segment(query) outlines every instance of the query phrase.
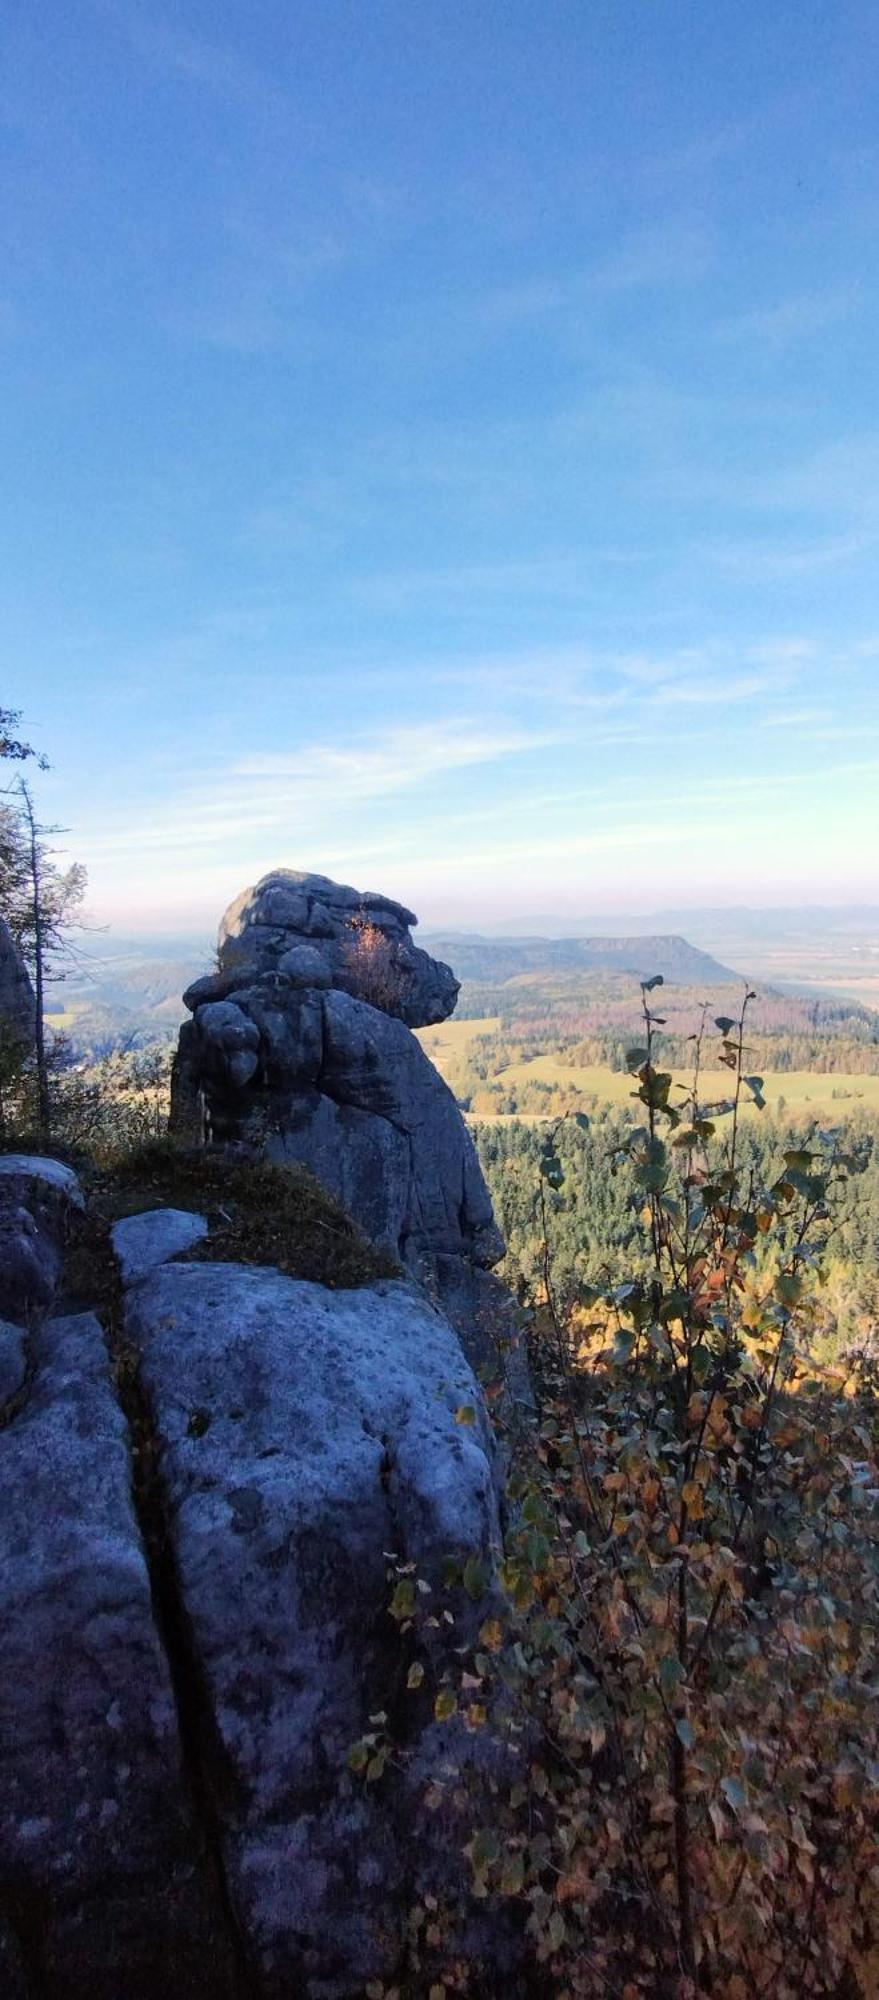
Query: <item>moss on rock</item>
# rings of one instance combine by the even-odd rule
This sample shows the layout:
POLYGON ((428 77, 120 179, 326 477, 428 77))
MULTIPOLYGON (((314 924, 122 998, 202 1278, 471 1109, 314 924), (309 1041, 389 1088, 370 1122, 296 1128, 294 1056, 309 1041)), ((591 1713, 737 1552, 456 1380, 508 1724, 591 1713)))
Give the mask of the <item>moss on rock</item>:
MULTIPOLYGON (((190 1149, 158 1141, 125 1156, 110 1169, 94 1171, 87 1190, 92 1223, 83 1225, 79 1264, 88 1263, 90 1237, 121 1217, 161 1206, 195 1209, 205 1215, 210 1229, 207 1237, 184 1254, 186 1261, 226 1261, 275 1267, 288 1275, 344 1290, 400 1274, 394 1261, 361 1234, 344 1210, 306 1170, 217 1150, 190 1149)), ((81 1268, 77 1275, 81 1286, 87 1274, 81 1268)))

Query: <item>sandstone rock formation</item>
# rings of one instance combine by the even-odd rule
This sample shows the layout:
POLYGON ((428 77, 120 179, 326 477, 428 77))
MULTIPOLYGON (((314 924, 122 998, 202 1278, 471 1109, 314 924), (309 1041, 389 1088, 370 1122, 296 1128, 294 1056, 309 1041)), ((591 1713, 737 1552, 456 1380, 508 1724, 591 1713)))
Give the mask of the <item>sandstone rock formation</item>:
POLYGON ((132 1505, 129 1438, 114 1391, 107 1348, 95 1316, 49 1319, 33 1337, 28 1398, 0 1434, 0 1912, 17 1943, 23 1994, 55 2000, 157 2000, 162 1991, 197 1994, 199 1972, 208 1962, 221 2000, 235 1993, 231 1948, 205 1880, 204 1839, 187 1796, 171 1673, 155 1620, 143 1543, 132 1505))
POLYGON ((489 1438, 481 1412, 471 1429, 454 1421, 462 1401, 480 1410, 475 1384, 447 1322, 405 1284, 387 1282, 346 1294, 240 1266, 171 1264, 131 1292, 127 1321, 152 1407, 179 1585, 212 1728, 215 1802, 229 1893, 261 1996, 283 2000, 292 1992, 351 1994, 392 1973, 408 1898, 446 1840, 442 1814, 423 1826, 414 1849, 394 1777, 377 1789, 352 1780, 346 1755, 377 1712, 393 1715, 410 1745, 415 1739, 435 1781, 450 1749, 447 1733, 405 1689, 407 1659, 387 1616, 389 1551, 438 1584, 444 1556, 470 1552, 492 1565, 499 1537, 489 1438))
MULTIPOLYGON (((386 899, 285 872, 238 899, 221 926, 220 970, 190 988, 174 1076, 174 1121, 231 1147, 179 1156, 176 1181, 206 1213, 171 1206, 131 1214, 127 1183, 115 1224, 86 1214, 76 1176, 58 1162, 0 1154, 0 1994, 24 2000, 359 2000, 367 1985, 394 1986, 411 1908, 435 1897, 480 1995, 522 1994, 516 1931, 472 1900, 465 1846, 479 1815, 490 1821, 494 1785, 521 1776, 522 1739, 436 1716, 434 1698, 499 1602, 500 1468, 471 1361, 493 1351, 481 1315, 503 1332, 508 1300, 489 1269, 503 1251, 474 1149, 454 1100, 410 1030, 450 1013, 458 988, 451 972, 411 945, 411 914, 386 899), (237 1175, 276 1189, 284 1244, 269 1230, 273 1257, 287 1257, 299 1199, 330 1247, 324 1285, 261 1264, 212 1261, 211 1230, 239 1226, 217 1199, 218 1165, 242 1198, 237 1175), (311 1180, 253 1161, 266 1152, 282 1164, 305 1164, 403 1269, 388 1279, 368 1245, 346 1291, 334 1247, 352 1228, 311 1180), (389 1616, 390 1579, 402 1568, 443 1611, 418 1634, 423 1680, 409 1678, 414 1646, 389 1616), (348 1766, 353 1743, 383 1731, 395 1754, 369 1784, 348 1766), (469 1571, 468 1589, 441 1597, 447 1558, 469 1571), (76 1236, 74 1296, 65 1295, 65 1252, 76 1236), (91 1299, 86 1251, 99 1259, 91 1299)), ((232 1255, 255 1254, 243 1228, 232 1255)))
MULTIPOLYGON (((334 883, 322 875, 278 869, 241 894, 224 913, 219 932, 220 985, 225 987, 197 998, 222 998, 234 988, 223 982, 226 974, 234 975, 236 987, 248 984, 239 977, 243 969, 256 974, 278 971, 295 985, 317 987, 332 985, 350 992, 359 992, 362 975, 356 966, 358 937, 366 927, 386 941, 383 1008, 415 1028, 444 1020, 453 1010, 460 987, 450 969, 413 944, 409 933, 418 920, 411 911, 381 894, 334 883)), ((197 991, 191 988, 187 1004, 197 991)))
POLYGON ((172 1122, 190 1131, 205 1113, 213 1140, 255 1143, 275 1159, 299 1161, 339 1198, 367 1235, 387 1249, 438 1298, 453 1320, 473 1358, 482 1361, 491 1349, 492 1326, 506 1314, 506 1297, 487 1274, 504 1252, 473 1143, 451 1093, 409 1030, 443 1019, 452 1011, 458 989, 453 973, 410 943, 413 914, 385 897, 332 883, 324 877, 278 870, 233 902, 220 924, 219 972, 196 981, 183 996, 194 1017, 181 1030, 172 1094, 172 1122))
MULTIPOLYGON (((450 1325, 411 1282, 387 1280, 343 1292, 235 1263, 167 1262, 121 1286, 132 1248, 167 1257, 198 1236, 203 1219, 159 1210, 117 1225, 117 1302, 91 1311, 0 1327, 0 1355, 12 1393, 0 1416, 0 1991, 18 2000, 352 2000, 370 1980, 392 1983, 411 1903, 431 1890, 466 1904, 468 1875, 460 1813, 460 1773, 487 1755, 480 1736, 433 1717, 433 1689, 492 1605, 499 1532, 496 1465, 478 1388, 450 1325), (424 1691, 407 1686, 408 1653, 387 1613, 390 1561, 409 1562, 436 1589, 448 1556, 481 1561, 487 1592, 476 1604, 462 1592, 453 1628, 437 1621, 424 1691), (348 1750, 381 1713, 403 1758, 369 1786, 348 1769, 348 1750)), ((485 1928, 477 1911, 465 1941, 486 1993, 512 1994, 511 1935, 485 1928)))
POLYGON ((82 1208, 83 1197, 74 1171, 57 1161, 24 1154, 0 1154, 0 1314, 21 1325, 29 1325, 44 1314, 52 1302, 62 1267, 64 1247, 71 1211, 82 1208))
POLYGON ((30 978, 20 952, 5 921, 0 917, 0 1060, 5 1052, 16 1057, 29 1053, 33 1046, 35 1027, 35 1000, 30 978))

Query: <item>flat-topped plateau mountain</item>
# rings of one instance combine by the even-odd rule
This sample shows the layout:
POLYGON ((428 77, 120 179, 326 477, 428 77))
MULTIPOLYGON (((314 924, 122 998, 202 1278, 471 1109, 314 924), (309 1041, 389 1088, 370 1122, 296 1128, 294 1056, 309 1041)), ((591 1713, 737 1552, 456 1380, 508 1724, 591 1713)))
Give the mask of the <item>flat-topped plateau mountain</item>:
POLYGON ((427 935, 432 950, 453 964, 460 979, 501 982, 536 972, 601 971, 628 973, 640 979, 660 974, 665 980, 686 984, 724 985, 736 981, 737 974, 678 935, 560 937, 553 939, 537 936, 495 938, 463 933, 427 935))

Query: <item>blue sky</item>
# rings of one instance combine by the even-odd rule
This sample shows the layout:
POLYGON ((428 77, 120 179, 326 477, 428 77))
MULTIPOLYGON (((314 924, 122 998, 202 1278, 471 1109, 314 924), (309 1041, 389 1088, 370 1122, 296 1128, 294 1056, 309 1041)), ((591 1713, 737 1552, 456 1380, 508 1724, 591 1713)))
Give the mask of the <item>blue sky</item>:
POLYGON ((8 0, 0 33, 0 353, 3 471, 0 701, 19 707, 53 762, 40 799, 89 868, 95 909, 124 927, 211 921, 239 888, 272 865, 309 866, 399 895, 432 921, 663 904, 876 900, 879 817, 879 290, 879 9, 868 0, 326 0, 8 0))

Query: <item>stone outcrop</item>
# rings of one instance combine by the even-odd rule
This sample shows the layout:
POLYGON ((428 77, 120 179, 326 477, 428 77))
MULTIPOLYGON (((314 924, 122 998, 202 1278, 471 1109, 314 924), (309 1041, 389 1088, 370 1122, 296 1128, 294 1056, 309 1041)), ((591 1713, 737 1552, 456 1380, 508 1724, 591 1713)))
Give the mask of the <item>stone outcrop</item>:
MULTIPOLYGON (((103 1326, 92 1312, 44 1319, 31 1333, 25 1394, 22 1330, 0 1326, 0 1349, 19 1391, 0 1423, 0 1980, 16 2000, 289 2000, 354 2000, 371 1980, 392 1984, 412 1903, 432 1892, 465 1911, 469 1902, 460 1781, 469 1766, 479 1785, 505 1756, 459 1722, 434 1719, 434 1690, 493 1605, 500 1536, 496 1463, 477 1385, 450 1324, 409 1281, 389 1280, 338 1292, 264 1268, 172 1260, 129 1282, 103 1326), (486 1591, 424 1636, 425 1687, 407 1684, 411 1651, 388 1616, 390 1566, 409 1563, 437 1593, 446 1557, 481 1563, 486 1591), (351 1745, 378 1725, 396 1749, 381 1783, 367 1784, 348 1767, 351 1745)), ((515 1993, 514 1938, 469 1914, 461 1932, 485 1993, 515 1993)), ((140 1218, 151 1253, 169 1255, 185 1236, 181 1211, 161 1236, 162 1211, 140 1218)))
POLYGON ((234 1994, 232 1953, 205 1877, 203 1836, 193 1816, 182 1773, 182 1750, 169 1665, 155 1620, 142 1538, 132 1505, 129 1442, 100 1325, 93 1314, 47 1320, 34 1335, 28 1399, 0 1434, 0 1912, 15 1945, 24 1995, 76 2000, 156 2000, 162 1990, 196 1994, 200 1969, 209 1962, 221 2000, 234 1994))
POLYGON ((0 1314, 19 1325, 29 1325, 45 1314, 53 1299, 63 1263, 64 1247, 72 1212, 82 1208, 84 1199, 75 1173, 61 1162, 36 1156, 9 1153, 0 1156, 0 1314))
POLYGON ((219 1149, 181 1152, 172 1189, 206 1212, 174 1207, 127 1212, 112 1224, 88 1212, 72 1171, 55 1161, 0 1155, 0 1994, 22 2000, 359 2000, 367 1987, 389 1991, 400 1974, 412 1907, 443 1908, 443 1940, 468 1966, 473 1992, 515 2000, 527 1989, 516 1927, 474 1900, 465 1848, 475 1825, 491 1822, 497 1787, 520 1779, 529 1754, 519 1733, 468 1725, 461 1661, 500 1606, 501 1472, 472 1363, 490 1355, 511 1303, 490 1272, 503 1249, 471 1139, 453 1099, 410 1029, 452 1011, 455 978, 411 944, 412 914, 386 899, 285 872, 238 899, 221 926, 220 969, 191 987, 175 1068, 173 1106, 178 1130, 200 1124, 219 1149), (240 1177, 276 1188, 283 1244, 269 1231, 273 1257, 290 1257, 297 1197, 329 1248, 321 1283, 270 1266, 216 1260, 212 1231, 239 1229, 232 1256, 265 1255, 259 1230, 246 1234, 240 1177), (402 1270, 388 1279, 368 1245, 347 1290, 336 1248, 351 1227, 311 1179, 265 1167, 262 1156, 309 1168, 402 1270), (428 1614, 402 1633, 388 1606, 401 1573, 428 1614), (348 1762, 363 1737, 388 1748, 366 1780, 348 1762), (450 1718, 434 1702, 444 1687, 454 1689, 450 1718), (448 1558, 466 1584, 446 1591, 448 1558), (97 1259, 94 1292, 86 1298, 89 1256, 97 1259))
POLYGON ((452 972, 410 944, 412 913, 386 898, 334 884, 323 877, 280 870, 237 899, 220 923, 219 972, 195 982, 184 996, 194 1018, 181 1029, 172 1094, 172 1122, 183 1131, 206 1121, 211 1139, 255 1144, 275 1159, 302 1163, 341 1201, 367 1235, 384 1247, 444 1305, 475 1360, 487 1359, 494 1325, 506 1312, 505 1294, 487 1275, 504 1251, 472 1140, 452 1095, 411 1032, 412 1026, 441 1020, 452 1010, 458 989, 452 972))
POLYGON ((4 919, 0 918, 0 1062, 6 1056, 19 1057, 29 1054, 33 1046, 35 1030, 35 998, 30 978, 21 954, 4 919))
POLYGON ((119 1265, 123 1283, 129 1284, 147 1275, 155 1268, 188 1250, 208 1235, 208 1223, 204 1216, 171 1207, 146 1211, 121 1218, 114 1225, 111 1233, 114 1252, 119 1265))
POLYGON ((167 1266, 130 1293, 127 1322, 154 1417, 175 1566, 223 1773, 215 1796, 229 1892, 261 1996, 283 2000, 291 1993, 352 1994, 393 1971, 407 1900, 445 1838, 442 1816, 427 1818, 413 1851, 394 1777, 377 1789, 352 1779, 346 1757, 376 1713, 384 1713, 438 1780, 449 1749, 447 1733, 405 1687, 408 1657, 387 1617, 389 1552, 438 1585, 444 1556, 476 1554, 491 1571, 499 1536, 490 1442, 472 1376, 447 1322, 406 1284, 387 1282, 353 1292, 333 1292, 264 1270, 200 1264, 167 1266), (454 1420, 462 1402, 478 1413, 473 1428, 454 1420))

